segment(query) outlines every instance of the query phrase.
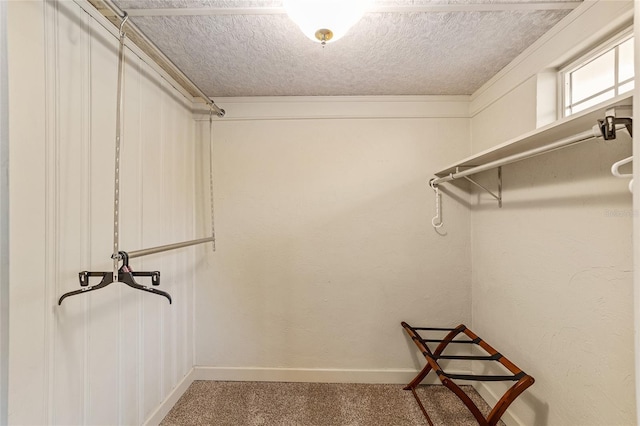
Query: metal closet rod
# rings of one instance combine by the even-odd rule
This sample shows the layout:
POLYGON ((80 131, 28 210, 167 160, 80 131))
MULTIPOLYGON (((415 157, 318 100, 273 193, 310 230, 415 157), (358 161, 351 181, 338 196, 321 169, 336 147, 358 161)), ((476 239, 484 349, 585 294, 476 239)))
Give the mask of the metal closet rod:
POLYGON ((177 249, 195 245, 201 244, 214 241, 214 237, 209 237, 205 238, 193 240, 150 248, 127 252, 128 258, 136 258, 158 253, 177 249))
MULTIPOLYGON (((152 58, 156 63, 182 86, 193 95, 194 93, 205 102, 218 117, 224 117, 226 113, 225 110, 219 107, 187 76, 150 40, 138 29, 136 25, 129 20, 126 24, 136 38, 144 42, 145 46, 140 45, 130 38, 139 48, 152 58), (189 86, 185 88, 185 84, 189 86)), ((112 22, 110 18, 117 17, 121 24, 127 14, 117 6, 110 0, 88 0, 100 13, 112 22)))
MULTIPOLYGON (((430 183, 435 186, 441 183, 448 182, 456 179, 461 178, 506 165, 570 146, 596 138, 603 137, 599 126, 595 125, 591 130, 585 131, 570 137, 565 138, 549 144, 520 153, 509 156, 478 166, 473 167, 462 171, 451 173, 449 175, 433 179, 430 183)), ((616 129, 624 129, 625 125, 616 125, 616 129)))

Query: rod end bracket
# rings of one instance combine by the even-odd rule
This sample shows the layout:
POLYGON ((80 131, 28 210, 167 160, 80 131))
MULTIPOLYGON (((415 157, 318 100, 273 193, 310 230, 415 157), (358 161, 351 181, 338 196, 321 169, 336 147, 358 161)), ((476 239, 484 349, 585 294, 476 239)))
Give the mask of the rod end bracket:
POLYGON ((612 140, 616 139, 616 125, 624 125, 630 136, 633 136, 632 129, 632 118, 627 117, 623 117, 619 118, 614 115, 608 115, 602 120, 598 120, 598 124, 602 135, 605 140, 612 140))

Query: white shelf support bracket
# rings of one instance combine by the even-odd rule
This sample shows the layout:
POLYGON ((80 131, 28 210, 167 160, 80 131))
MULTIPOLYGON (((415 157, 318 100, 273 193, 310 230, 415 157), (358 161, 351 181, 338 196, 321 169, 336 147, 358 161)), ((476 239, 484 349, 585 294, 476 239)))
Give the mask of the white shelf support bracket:
MULTIPOLYGON (((498 201, 499 208, 502 208, 502 167, 497 167, 498 179, 498 193, 497 195, 486 187, 467 176, 463 176, 463 178, 486 192, 491 196, 498 201)), ((456 174, 460 171, 456 168, 456 174)))

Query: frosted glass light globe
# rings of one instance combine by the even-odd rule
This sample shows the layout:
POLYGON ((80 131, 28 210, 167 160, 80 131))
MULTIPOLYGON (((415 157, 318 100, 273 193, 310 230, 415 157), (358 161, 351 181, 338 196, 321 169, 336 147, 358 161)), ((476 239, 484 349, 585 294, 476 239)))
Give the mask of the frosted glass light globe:
POLYGON ((289 16, 309 39, 324 44, 335 41, 343 37, 350 28, 360 20, 372 3, 372 0, 283 0, 283 6, 289 16))

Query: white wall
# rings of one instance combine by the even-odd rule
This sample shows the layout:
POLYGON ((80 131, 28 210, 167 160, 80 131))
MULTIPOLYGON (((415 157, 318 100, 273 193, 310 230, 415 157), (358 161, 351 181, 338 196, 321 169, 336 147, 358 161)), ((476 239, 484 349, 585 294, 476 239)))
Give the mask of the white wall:
POLYGON ((474 114, 471 121, 472 149, 474 153, 480 152, 530 131, 536 127, 536 94, 537 78, 533 76, 508 92, 497 102, 492 103, 479 113, 474 114))
MULTIPOLYGON (((445 200, 446 220, 456 226, 442 228, 445 237, 435 232, 430 223, 434 213, 433 194, 427 184, 432 170, 469 153, 469 124, 466 99, 420 98, 303 100, 293 99, 218 101, 228 110, 228 117, 214 125, 217 250, 209 275, 197 280, 196 325, 196 361, 202 378, 214 379, 405 382, 415 375, 415 368, 423 363, 399 326, 402 320, 419 325, 453 325, 470 320, 469 213, 464 203, 452 198, 445 200), (396 113, 417 118, 395 118, 396 113)), ((202 133, 207 139, 208 123, 202 122, 202 133)), ((452 188, 455 197, 464 195, 452 188)))
MULTIPOLYGON (((96 21, 73 2, 8 2, 9 39, 11 178, 11 254, 9 424, 141 424, 188 374, 193 366, 193 314, 195 250, 190 249, 131 260, 134 270, 161 270, 162 280, 160 288, 172 294, 174 302, 118 284, 90 293, 66 299, 60 307, 56 301, 63 292, 78 289, 78 271, 110 271, 113 224, 113 191, 117 62, 117 41, 105 20, 96 21)), ((121 177, 121 249, 131 250, 195 238, 194 128, 191 103, 128 49, 125 82, 125 111, 121 177)))
MULTIPOLYGON (((483 197, 472 206, 472 313, 474 330, 537 380, 515 403, 507 417, 512 423, 516 417, 525 425, 635 425, 631 220, 633 215, 631 194, 627 190, 627 181, 613 178, 609 171, 611 164, 631 154, 631 138, 622 137, 612 142, 592 142, 507 166, 503 170, 503 209, 483 197)), ((537 87, 535 73, 567 61, 580 49, 584 49, 631 18, 633 2, 602 2, 587 3, 576 10, 560 29, 516 60, 514 64, 529 63, 529 68, 513 65, 473 96, 471 108, 473 148, 476 152, 535 128, 537 87), (588 33, 591 40, 575 42, 588 33)), ((487 399, 501 395, 506 388, 497 384, 480 388, 487 399)), ((478 178, 485 182, 495 182, 495 172, 488 172, 478 178)), ((483 366, 473 364, 478 372, 483 366)))

